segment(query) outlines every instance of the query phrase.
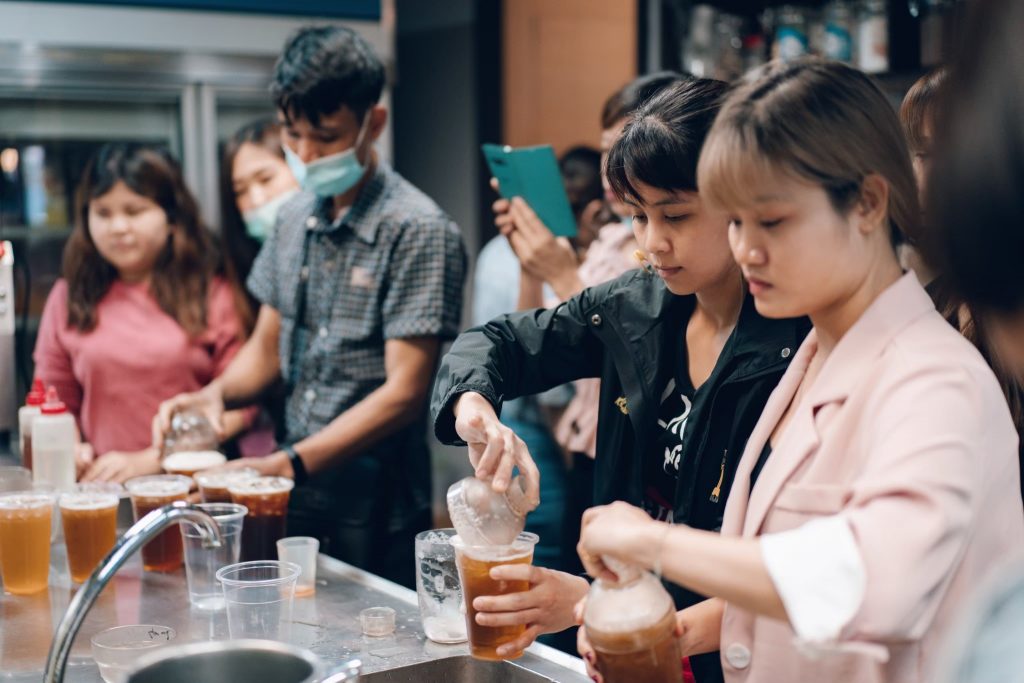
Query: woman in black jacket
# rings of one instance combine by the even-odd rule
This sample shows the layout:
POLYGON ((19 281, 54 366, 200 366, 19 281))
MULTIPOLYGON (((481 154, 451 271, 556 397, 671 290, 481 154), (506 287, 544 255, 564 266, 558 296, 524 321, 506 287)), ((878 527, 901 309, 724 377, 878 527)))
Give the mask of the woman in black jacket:
MULTIPOLYGON (((728 246, 727 217, 703 206, 695 181, 698 155, 727 85, 704 78, 672 86, 640 108, 610 152, 607 175, 616 194, 632 207, 634 229, 648 265, 606 284, 588 289, 556 308, 505 315, 460 336, 442 363, 432 401, 436 434, 443 443, 466 443, 478 477, 491 479, 496 490, 507 488, 514 466, 524 474, 531 496, 537 496, 536 468, 521 441, 496 418, 502 401, 589 376, 602 378, 595 472, 595 503, 623 500, 642 506, 654 517, 708 530, 718 529, 737 462, 767 399, 810 326, 805 320, 767 320, 757 314, 728 246)), ((512 653, 543 633, 560 631, 573 625, 572 606, 588 591, 584 578, 541 568, 509 565, 491 573, 495 578, 530 580, 531 590, 510 596, 477 598, 478 622, 485 625, 527 624, 527 631, 520 640, 505 647, 512 653)), ((692 664, 699 683, 722 680, 716 654, 697 657, 692 664)), ((682 609, 703 599, 675 588, 677 607, 682 609)))

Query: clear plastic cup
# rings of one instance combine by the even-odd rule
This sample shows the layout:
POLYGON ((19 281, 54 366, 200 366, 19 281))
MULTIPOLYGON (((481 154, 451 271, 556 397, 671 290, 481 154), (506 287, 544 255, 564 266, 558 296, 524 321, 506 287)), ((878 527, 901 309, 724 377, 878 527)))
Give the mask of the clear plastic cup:
POLYGON ((82 583, 89 577, 114 546, 117 538, 117 517, 120 499, 117 495, 110 493, 79 492, 62 493, 59 503, 65 539, 69 569, 73 583, 82 583))
POLYGON ((31 490, 33 486, 32 473, 29 469, 19 466, 0 466, 0 493, 24 491, 31 490))
POLYGON ((421 618, 425 635, 432 641, 445 644, 464 642, 467 638, 462 589, 459 577, 454 548, 451 544, 451 539, 456 533, 453 528, 425 531, 415 536, 416 588, 421 618))
POLYGON ((107 629, 93 636, 91 640, 92 654, 104 681, 108 683, 123 683, 127 678, 136 660, 143 655, 174 641, 177 632, 172 628, 158 625, 127 625, 107 629))
POLYGON ((0 494, 0 567, 5 591, 15 595, 28 595, 47 590, 50 564, 51 523, 56 497, 50 493, 27 491, 0 494))
POLYGON ((196 505, 213 517, 221 531, 222 542, 219 548, 204 548, 204 536, 193 523, 180 524, 184 549, 186 576, 191 604, 198 609, 211 611, 223 609, 225 605, 224 592, 217 580, 217 571, 223 567, 237 563, 239 559, 241 532, 247 511, 245 506, 228 503, 213 503, 196 505))
POLYGON ((452 537, 451 542, 455 550, 466 606, 466 622, 471 653, 474 658, 489 660, 513 659, 522 655, 522 651, 503 657, 497 654, 498 648, 519 638, 526 630, 526 625, 504 626, 480 626, 475 619, 477 611, 472 606, 474 598, 481 596, 496 596, 529 591, 529 581, 519 581, 495 580, 490 577, 490 570, 496 566, 512 564, 532 564, 534 546, 539 539, 536 534, 525 532, 520 534, 512 544, 498 546, 494 545, 475 546, 464 543, 459 535, 452 537))
POLYGON ((262 560, 229 565, 217 571, 216 577, 223 587, 227 612, 229 632, 232 639, 256 638, 288 642, 291 634, 291 618, 295 585, 301 570, 299 566, 289 562, 262 560))
POLYGON ((295 597, 301 597, 311 595, 316 591, 316 579, 317 559, 319 548, 319 541, 312 537, 288 537, 277 541, 278 560, 285 562, 290 562, 298 565, 301 572, 296 584, 295 597))
MULTIPOLYGON (((186 501, 192 482, 190 478, 177 475, 152 475, 130 479, 124 484, 131 497, 136 522, 152 511, 179 500, 186 501)), ((168 527, 147 543, 141 550, 144 570, 165 572, 178 570, 183 560, 183 552, 180 533, 176 529, 168 527)))
POLYGON ((384 606, 372 607, 361 610, 360 615, 360 623, 363 634, 372 637, 382 637, 390 635, 395 631, 395 626, 396 612, 393 608, 384 606))

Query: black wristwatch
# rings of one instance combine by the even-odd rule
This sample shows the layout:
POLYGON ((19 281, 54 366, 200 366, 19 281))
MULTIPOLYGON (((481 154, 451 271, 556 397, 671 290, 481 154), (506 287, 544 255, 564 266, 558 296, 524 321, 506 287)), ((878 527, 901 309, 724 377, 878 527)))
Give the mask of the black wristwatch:
POLYGON ((282 450, 288 455, 293 471, 293 479, 296 485, 302 485, 308 479, 308 474, 303 462, 299 454, 292 444, 282 446, 282 450))

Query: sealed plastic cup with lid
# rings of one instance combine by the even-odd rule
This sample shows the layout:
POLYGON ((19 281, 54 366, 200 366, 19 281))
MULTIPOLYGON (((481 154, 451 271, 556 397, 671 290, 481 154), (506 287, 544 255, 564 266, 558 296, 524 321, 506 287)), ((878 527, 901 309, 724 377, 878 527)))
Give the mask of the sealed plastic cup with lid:
POLYGON ((495 492, 489 483, 473 477, 467 477, 453 484, 447 491, 447 505, 455 530, 466 545, 507 545, 513 543, 525 527, 525 517, 536 505, 531 503, 524 490, 522 477, 516 476, 504 493, 495 492))
POLYGON ((293 480, 284 477, 264 476, 253 479, 233 483, 229 486, 232 502, 246 506, 248 512, 242 532, 241 558, 243 562, 258 560, 272 560, 277 558, 276 542, 286 536, 286 521, 290 492, 294 486, 293 480))

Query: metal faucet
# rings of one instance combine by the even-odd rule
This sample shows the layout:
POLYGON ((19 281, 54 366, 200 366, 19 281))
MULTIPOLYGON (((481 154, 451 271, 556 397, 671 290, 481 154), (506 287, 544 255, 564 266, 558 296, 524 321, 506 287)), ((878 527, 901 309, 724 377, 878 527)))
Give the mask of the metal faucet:
POLYGON ((105 586, 129 557, 160 532, 170 525, 182 520, 192 522, 199 528, 205 548, 218 548, 222 541, 221 532, 214 518, 201 509, 183 501, 178 501, 152 511, 143 517, 130 528, 91 576, 80 588, 71 601, 57 628, 48 654, 43 681, 47 683, 62 683, 72 644, 88 612, 105 586))

